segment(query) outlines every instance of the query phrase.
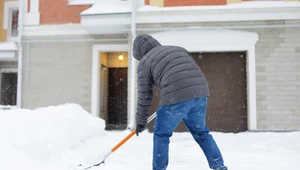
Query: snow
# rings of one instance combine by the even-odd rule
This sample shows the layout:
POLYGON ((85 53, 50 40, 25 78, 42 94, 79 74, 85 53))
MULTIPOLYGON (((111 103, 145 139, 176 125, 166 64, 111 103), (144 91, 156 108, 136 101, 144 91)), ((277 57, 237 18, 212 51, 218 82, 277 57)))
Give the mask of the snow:
POLYGON ((276 8, 295 7, 300 7, 300 2, 295 2, 275 1, 247 1, 249 2, 232 3, 234 4, 225 5, 221 5, 203 6, 190 6, 170 7, 164 7, 148 6, 144 6, 138 9, 137 11, 171 11, 200 10, 210 10, 229 9, 251 9, 256 8, 254 9, 261 8, 276 8))
POLYGON ((130 13, 131 11, 132 6, 131 5, 131 1, 112 0, 111 0, 106 0, 96 3, 90 8, 82 12, 81 15, 96 14, 100 14, 117 13, 130 13))
POLYGON ((11 41, 6 41, 8 42, 0 42, 0 51, 16 51, 17 50, 17 46, 15 42, 11 41))
MULTIPOLYGON (((162 45, 175 45, 183 47, 190 51, 210 51, 205 49, 205 48, 210 46, 215 48, 219 50, 225 50, 224 48, 228 46, 233 52, 237 46, 236 42, 238 42, 238 45, 254 45, 258 40, 258 35, 257 33, 242 31, 235 30, 217 29, 214 30, 210 29, 198 29, 200 28, 193 29, 193 27, 189 27, 189 31, 185 27, 181 30, 173 30, 162 32, 155 33, 151 34, 154 38, 158 40, 162 45), (201 37, 201 41, 199 38, 192 38, 195 37, 201 37)), ((216 51, 218 50, 213 50, 216 51)))
MULTIPOLYGON (((174 11, 205 10, 209 10, 232 9, 242 9, 265 8, 277 8, 296 7, 300 7, 300 2, 295 2, 275 1, 247 1, 249 2, 232 3, 234 4, 224 5, 201 6, 195 6, 173 7, 161 7, 145 5, 140 5, 138 9, 137 10, 138 12, 157 11, 174 11)), ((132 8, 131 4, 131 0, 104 0, 96 3, 90 8, 82 12, 81 15, 89 15, 102 14, 123 13, 130 13, 132 8)))
POLYGON ((0 168, 1 169, 11 170, 24 169, 24 168, 33 170, 44 169, 45 164, 50 169, 66 169, 67 157, 70 155, 64 155, 68 152, 74 150, 82 144, 84 140, 96 135, 102 136, 104 132, 104 121, 93 117, 78 105, 72 104, 54 107, 41 108, 34 110, 16 109, 0 111, 0 132, 1 136, 0 147, 1 152, 0 157, 1 162, 0 166, 5 168, 0 168), (61 163, 55 164, 56 160, 61 163))
MULTIPOLYGON (((93 116, 77 104, 67 104, 63 105, 46 107, 33 110, 23 109, 0 110, 0 132, 1 136, 0 145, 0 169, 11 170, 67 170, 76 169, 78 164, 86 164, 101 161, 103 156, 116 144, 127 135, 130 131, 104 131, 105 123, 102 119, 93 116)), ((300 145, 299 141, 300 137, 300 132, 253 132, 229 133, 211 132, 220 147, 226 163, 230 170, 263 170, 270 169, 274 170, 291 169, 300 169, 300 145)), ((144 132, 138 137, 134 136, 107 159, 106 163, 90 170, 132 170, 151 169, 152 141, 152 133, 144 132)), ((194 141, 189 133, 174 133, 170 145, 170 162, 168 170, 196 169, 209 169, 204 156, 202 152, 194 141)))
POLYGON ((89 34, 87 30, 80 24, 72 23, 67 23, 65 24, 46 25, 32 26, 28 27, 24 27, 24 30, 23 35, 26 36, 48 36, 71 35, 87 35, 89 34))

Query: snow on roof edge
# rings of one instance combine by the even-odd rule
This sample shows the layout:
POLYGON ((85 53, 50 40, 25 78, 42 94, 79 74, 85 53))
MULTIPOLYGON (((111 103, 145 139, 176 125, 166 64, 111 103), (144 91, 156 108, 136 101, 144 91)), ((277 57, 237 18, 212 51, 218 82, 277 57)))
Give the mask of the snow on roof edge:
POLYGON ((295 2, 275 1, 277 2, 271 1, 251 1, 247 2, 243 2, 226 5, 222 5, 204 6, 190 6, 170 7, 163 7, 149 6, 144 6, 138 9, 138 11, 144 12, 147 11, 164 11, 189 10, 209 10, 228 9, 252 9, 275 8, 279 8, 296 7, 300 7, 300 2, 295 2))
MULTIPOLYGON (((152 11, 172 11, 183 10, 181 11, 188 10, 208 10, 229 9, 252 9, 256 8, 257 9, 262 8, 260 9, 267 8, 279 8, 296 7, 300 7, 300 2, 296 2, 274 1, 249 1, 247 2, 243 2, 226 5, 201 6, 191 6, 169 7, 158 7, 154 6, 144 5, 137 9, 137 11, 143 12, 152 11)), ((131 11, 131 1, 113 1, 113 3, 110 3, 106 1, 103 1, 96 3, 91 7, 80 14, 83 15, 104 14, 121 13, 130 13, 131 11)))
POLYGON ((120 13, 127 13, 131 12, 132 7, 130 1, 121 1, 112 3, 106 2, 99 2, 94 4, 93 6, 86 10, 82 12, 81 13, 80 15, 100 14, 120 13))

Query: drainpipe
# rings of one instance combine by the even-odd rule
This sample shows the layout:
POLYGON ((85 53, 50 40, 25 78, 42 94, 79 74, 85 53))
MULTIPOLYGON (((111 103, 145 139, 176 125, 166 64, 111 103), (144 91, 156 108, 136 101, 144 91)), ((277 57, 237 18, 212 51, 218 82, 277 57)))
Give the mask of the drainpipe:
POLYGON ((17 90, 17 108, 21 108, 22 90, 22 71, 23 53, 22 41, 23 29, 23 21, 25 12, 24 8, 25 2, 24 0, 19 0, 19 4, 18 29, 18 38, 17 42, 19 47, 18 50, 18 67, 17 90))
POLYGON ((129 115, 128 124, 128 129, 134 129, 135 127, 135 122, 136 104, 136 69, 136 61, 133 57, 133 42, 136 36, 136 16, 137 0, 132 0, 132 4, 131 23, 131 50, 130 69, 130 100, 129 98, 130 103, 130 107, 128 117, 129 115))

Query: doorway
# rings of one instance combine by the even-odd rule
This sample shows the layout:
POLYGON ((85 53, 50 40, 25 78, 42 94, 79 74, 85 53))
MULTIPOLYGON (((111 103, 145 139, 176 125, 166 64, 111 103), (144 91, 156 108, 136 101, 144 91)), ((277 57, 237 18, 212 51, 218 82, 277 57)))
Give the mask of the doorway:
POLYGON ((127 79, 128 69, 126 68, 108 68, 108 109, 106 125, 106 130, 122 130, 126 129, 127 125, 127 79))

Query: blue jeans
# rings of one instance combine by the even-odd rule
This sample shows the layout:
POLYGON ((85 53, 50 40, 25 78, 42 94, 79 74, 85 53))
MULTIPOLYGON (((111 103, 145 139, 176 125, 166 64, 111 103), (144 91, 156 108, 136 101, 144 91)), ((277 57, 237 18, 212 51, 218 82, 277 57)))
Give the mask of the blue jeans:
POLYGON ((183 120, 186 126, 189 130, 195 140, 199 145, 203 151, 207 159, 210 168, 213 169, 218 169, 218 168, 226 170, 227 169, 224 165, 222 156, 220 151, 213 137, 209 134, 209 130, 206 126, 206 113, 207 103, 208 97, 201 97, 171 105, 158 107, 156 121, 154 127, 154 134, 153 141, 154 139, 153 154, 153 170, 164 170, 168 167, 169 147, 170 137, 172 136, 173 132, 180 122, 183 120))

